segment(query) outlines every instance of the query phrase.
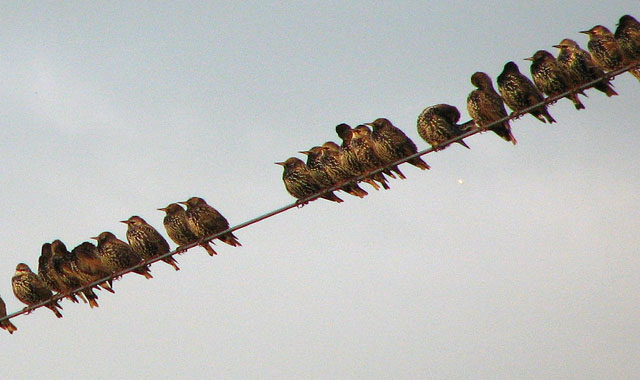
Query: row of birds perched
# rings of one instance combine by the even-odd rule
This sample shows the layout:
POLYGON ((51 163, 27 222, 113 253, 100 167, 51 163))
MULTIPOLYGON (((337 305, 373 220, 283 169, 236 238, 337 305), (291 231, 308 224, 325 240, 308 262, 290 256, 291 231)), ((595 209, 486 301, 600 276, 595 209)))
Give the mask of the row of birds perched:
MULTIPOLYGON (((585 108, 577 94, 587 96, 579 87, 600 79, 591 86, 611 97, 617 94, 604 71, 615 71, 636 63, 640 63, 640 24, 633 16, 625 15, 620 18, 615 34, 601 24, 581 33, 589 35, 588 51, 581 48, 574 40, 564 39, 554 47, 560 50, 556 59, 548 50, 539 50, 525 60, 531 61, 530 71, 533 81, 521 73, 517 64, 512 61, 506 63, 501 74, 497 78, 498 92, 494 87, 490 76, 483 72, 476 72, 471 77, 471 84, 477 88, 467 96, 467 110, 473 120, 459 125, 460 112, 454 105, 438 104, 425 108, 417 119, 417 133, 435 150, 445 149, 446 142, 451 140, 469 148, 460 136, 476 128, 481 131, 491 130, 503 139, 516 145, 517 141, 511 130, 509 119, 495 123, 508 117, 505 104, 513 111, 511 115, 517 118, 525 111, 544 123, 556 123, 548 111, 544 96, 553 97, 569 92, 567 96, 578 110, 585 108)), ((307 155, 306 162, 294 157, 275 163, 284 167, 282 178, 286 189, 302 206, 306 199, 322 191, 321 198, 336 202, 343 202, 333 191, 324 191, 335 187, 349 194, 362 198, 368 194, 357 182, 366 182, 377 190, 381 187, 389 189, 388 178, 406 178, 395 163, 417 153, 417 146, 402 131, 385 118, 379 118, 373 122, 359 125, 353 128, 346 124, 340 124, 334 129, 342 141, 340 145, 331 141, 299 153, 307 155)), ((418 155, 406 161, 424 170, 431 168, 418 155)), ((628 70, 640 81, 640 66, 628 70)))
MULTIPOLYGON (((35 274, 26 263, 17 264, 15 275, 11 279, 14 296, 29 307, 51 299, 55 293, 60 294, 74 303, 79 303, 78 298, 93 307, 98 307, 97 296, 93 289, 101 289, 114 293, 112 279, 101 281, 132 267, 138 266, 133 272, 141 275, 148 279, 152 278, 148 261, 162 256, 161 260, 170 265, 177 271, 180 269, 170 250, 169 243, 157 230, 142 218, 135 215, 121 222, 127 224, 126 236, 128 243, 117 238, 113 233, 106 231, 90 239, 96 240, 97 246, 90 242, 83 242, 70 251, 61 240, 43 244, 38 262, 38 270, 35 274), (91 287, 84 286, 95 282, 96 286, 91 287), (84 287, 81 291, 77 291, 79 287, 84 287)), ((167 234, 178 246, 177 252, 184 252, 184 246, 197 243, 204 248, 212 256, 218 254, 211 245, 212 241, 205 239, 230 228, 227 219, 200 197, 191 197, 185 202, 171 203, 166 207, 157 209, 166 213, 163 222, 167 234), (185 210, 180 204, 187 206, 185 210)), ((227 232, 216 238, 232 246, 242 246, 233 232, 227 232)), ((58 318, 62 318, 61 307, 56 299, 45 304, 58 318)), ((12 333, 17 329, 9 320, 0 321, 0 327, 12 333)), ((6 306, 0 297, 0 318, 6 316, 6 306)))
MULTIPOLYGON (((475 72, 470 81, 476 88, 467 97, 467 109, 473 120, 459 125, 460 113, 455 106, 439 104, 425 108, 417 119, 418 134, 435 150, 445 149, 446 143, 476 128, 481 131, 491 130, 507 141, 517 144, 508 121, 490 125, 508 116, 504 103, 519 117, 525 110, 542 122, 555 123, 547 109, 543 93, 551 98, 572 90, 567 96, 579 110, 585 108, 577 96, 585 93, 574 89, 600 79, 592 86, 609 96, 618 95, 604 73, 640 62, 640 23, 629 14, 620 18, 615 34, 601 24, 581 33, 589 34, 588 51, 582 50, 574 40, 566 39, 553 46, 560 50, 557 58, 545 50, 540 50, 530 57, 532 80, 521 73, 515 62, 508 62, 497 79, 499 93, 495 91, 491 79, 485 72, 475 72)), ((59 317, 61 306, 52 298, 54 291, 75 302, 80 298, 92 307, 98 306, 95 288, 113 292, 112 280, 100 281, 138 265, 134 272, 151 279, 147 261, 160 258, 176 270, 180 270, 169 249, 169 245, 160 233, 138 216, 133 216, 126 220, 128 245, 110 232, 104 232, 95 237, 98 246, 86 241, 69 251, 61 240, 43 244, 37 273, 32 272, 28 265, 20 262, 12 279, 13 292, 18 299, 29 306, 43 303, 59 317), (76 289, 94 283, 94 288, 76 289)), ((340 186, 340 190, 362 198, 368 194, 354 179, 359 178, 376 189, 389 187, 387 177, 406 178, 395 163, 411 156, 408 162, 426 171, 430 166, 418 156, 416 145, 387 119, 380 118, 353 128, 346 124, 337 125, 336 132, 342 141, 341 146, 330 141, 300 153, 308 155, 306 163, 295 157, 276 163, 284 167, 283 179, 286 188, 299 202, 328 188, 340 186)), ((185 202, 186 210, 175 202, 160 210, 166 213, 163 224, 169 237, 179 246, 177 252, 184 251, 183 245, 199 244, 211 255, 217 254, 207 239, 230 228, 227 220, 201 198, 193 197, 185 202)), ((230 231, 217 237, 231 246, 241 246, 240 242, 230 231)), ((12 333, 17 329, 7 318, 0 322, 0 327, 12 333)), ((343 201, 332 192, 325 192, 322 197, 335 202, 343 201)), ((0 297, 0 318, 6 317, 6 306, 0 297)), ((629 72, 640 80, 640 71, 635 67, 629 72)), ((469 148, 461 138, 457 143, 469 148)))

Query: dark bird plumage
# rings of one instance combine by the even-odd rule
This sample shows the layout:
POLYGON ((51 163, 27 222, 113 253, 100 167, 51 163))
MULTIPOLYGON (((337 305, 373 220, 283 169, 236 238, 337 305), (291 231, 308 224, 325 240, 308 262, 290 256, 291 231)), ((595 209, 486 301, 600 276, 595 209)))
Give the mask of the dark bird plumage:
MULTIPOLYGON (((326 173, 328 174, 332 181, 332 186, 339 183, 354 177, 355 176, 348 172, 344 166, 343 159, 344 161, 343 153, 339 146, 335 142, 327 141, 320 147, 322 152, 320 158, 321 163, 326 173)), ((341 187, 340 189, 350 194, 361 198, 369 194, 355 182, 351 182, 341 187)))
MULTIPOLYGON (((589 52, 584 50, 574 41, 570 39, 563 39, 558 45, 554 45, 559 51, 557 61, 567 74, 574 86, 579 86, 603 77, 605 73, 601 68, 594 63, 589 52)), ((596 83, 593 87, 609 96, 618 95, 616 91, 612 88, 612 84, 606 79, 602 79, 602 81, 596 83)))
MULTIPOLYGON (((565 92, 571 90, 572 84, 569 77, 563 68, 552 54, 545 50, 538 50, 532 57, 524 58, 532 62, 530 69, 534 82, 540 91, 551 97, 565 92)), ((572 92, 565 97, 571 100, 577 110, 585 108, 578 98, 576 92, 572 92)))
MULTIPOLYGON (((601 25, 597 25, 589 30, 579 32, 589 35, 589 41, 587 46, 594 62, 603 69, 607 71, 611 71, 619 69, 633 62, 633 58, 626 55, 625 52, 609 29, 601 25)), ((640 71, 637 69, 632 69, 628 71, 640 81, 640 71)))
MULTIPOLYGON (((342 154, 342 158, 343 168, 349 172, 352 176, 357 177, 363 175, 368 171, 364 165, 357 156, 353 144, 354 130, 348 125, 344 123, 337 125, 335 129, 338 136, 341 138, 342 142, 340 147, 342 154)), ((385 189, 389 189, 389 187, 386 179, 380 172, 378 175, 372 176, 366 176, 362 178, 362 181, 366 182, 378 190, 380 187, 377 182, 380 182, 385 189)))
POLYGON ((628 59, 634 61, 640 61, 640 23, 632 15, 624 15, 619 20, 614 36, 619 45, 628 59))
MULTIPOLYGON (((51 243, 43 243, 41 250, 41 254, 38 261, 38 275, 47 288, 54 292, 58 293, 61 291, 54 279, 53 267, 50 265, 52 254, 51 247, 51 243)), ((74 302, 78 302, 76 298, 74 302)))
MULTIPOLYGON (((72 269, 82 278, 84 283, 90 283, 101 279, 110 275, 110 273, 104 265, 98 256, 97 247, 93 244, 89 242, 83 242, 74 248, 70 253, 72 269)), ((98 284, 101 288, 115 294, 112 288, 112 280, 108 280, 98 284)))
MULTIPOLYGON (((176 203, 170 203, 167 207, 157 209, 165 212, 165 216, 163 220, 163 223, 168 235, 178 246, 178 251, 183 246, 197 242, 199 239, 189 228, 184 208, 176 203)), ((212 255, 216 254, 212 247, 208 244, 200 244, 212 255)))
MULTIPOLYGON (((433 150, 440 150, 447 147, 442 145, 444 142, 461 135, 468 131, 474 124, 473 122, 462 125, 457 124, 460 118, 460 113, 456 107, 446 104, 437 104, 426 108, 422 111, 417 120, 417 129, 418 133, 423 140, 432 146, 433 150)), ((470 150, 468 145, 462 140, 455 141, 470 150)))
MULTIPOLYGON (((487 125, 508 116, 502 99, 498 93, 494 89, 491 79, 486 73, 480 72, 476 72, 471 77, 471 82, 477 89, 472 91, 467 98, 467 110, 474 121, 477 128, 485 131, 487 125)), ((510 141, 515 145, 517 141, 511 131, 509 121, 508 120, 488 128, 506 141, 510 141)))
MULTIPOLYGON (((73 294, 73 291, 86 283, 81 273, 76 273, 72 267, 72 257, 70 253, 63 242, 59 240, 55 240, 51 243, 52 257, 52 263, 55 270, 59 277, 61 289, 62 289, 64 294, 73 294)), ((98 299, 97 295, 89 288, 77 293, 85 302, 89 302, 91 308, 98 307, 97 299, 98 299)))
MULTIPOLYGON (((413 141, 401 130, 393 125, 387 118, 379 118, 368 124, 372 127, 371 137, 374 143, 374 148, 377 155, 385 166, 391 163, 417 153, 417 147, 413 141)), ((410 164, 423 170, 427 170, 431 167, 420 157, 415 157, 406 161, 410 164)))
MULTIPOLYGON (((129 219, 121 222, 127 224, 127 228, 126 237, 132 249, 145 260, 151 259, 169 252, 170 248, 169 244, 164 238, 154 227, 150 225, 142 218, 138 216, 131 216, 129 219)), ((176 261, 171 255, 161 260, 173 267, 176 271, 180 269, 176 261)))
MULTIPOLYGON (((17 331, 17 327, 9 320, 5 320, 1 322, 0 323, 0 328, 1 328, 7 331, 11 334, 15 331, 17 331)), ((6 305, 2 298, 0 296, 0 318, 3 318, 7 316, 6 305)))
MULTIPOLYGON (((505 63, 502 73, 497 78, 498 87, 500 94, 507 105, 512 111, 517 112, 541 102, 544 100, 544 96, 538 89, 531 80, 520 72, 516 63, 512 61, 505 63)), ((546 105, 543 105, 527 112, 542 122, 554 123, 555 121, 548 111, 546 105)))
MULTIPOLYGON (((35 273, 33 273, 27 264, 21 263, 16 266, 16 270, 15 274, 12 278, 12 287, 15 297, 28 306, 32 306, 45 301, 51 298, 53 294, 40 279, 35 273)), ((52 301, 44 305, 48 308, 59 318, 62 318, 62 314, 57 310, 62 308, 57 301, 52 301)))
MULTIPOLYGON (((282 178, 286 189, 291 195, 299 200, 303 199, 322 190, 321 186, 315 181, 305 163, 302 160, 292 157, 283 162, 274 163, 283 167, 283 173, 282 178)), ((321 195, 322 198, 339 203, 344 201, 331 192, 321 195)))
MULTIPOLYGON (((116 237, 113 233, 106 231, 99 235, 91 238, 97 241, 97 255, 106 269, 111 273, 115 273, 136 265, 140 263, 142 259, 139 255, 135 253, 129 245, 116 237)), ((149 267, 145 265, 132 272, 142 275, 148 279, 153 278, 149 271, 149 267)))
POLYGON ((306 165, 311 175, 315 181, 319 184, 321 188, 325 189, 330 187, 334 185, 335 183, 327 171, 323 161, 324 151, 320 146, 315 146, 307 151, 299 151, 307 156, 306 165))
MULTIPOLYGON (((191 197, 185 202, 179 202, 187 206, 185 214, 189 229, 200 239, 219 233, 229 228, 229 224, 226 218, 210 205, 203 199, 198 197, 191 197)), ((241 246, 241 244, 232 232, 228 232, 216 238, 229 245, 234 246, 241 246)))

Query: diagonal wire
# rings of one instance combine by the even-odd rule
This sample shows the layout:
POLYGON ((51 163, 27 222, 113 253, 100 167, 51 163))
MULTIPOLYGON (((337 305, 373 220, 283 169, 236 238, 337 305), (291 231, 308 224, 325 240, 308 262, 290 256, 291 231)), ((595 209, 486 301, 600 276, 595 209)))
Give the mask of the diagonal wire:
MULTIPOLYGON (((383 171, 393 166, 404 163, 414 158, 440 150, 449 145, 476 134, 484 132, 493 126, 498 125, 506 121, 515 119, 543 105, 549 105, 570 94, 582 90, 587 89, 604 80, 610 80, 623 73, 639 66, 637 62, 616 70, 606 73, 601 77, 576 87, 557 95, 548 97, 542 101, 534 105, 520 110, 486 125, 483 129, 472 127, 469 131, 448 140, 439 145, 437 149, 432 147, 422 150, 359 176, 341 182, 307 197, 281 207, 202 239, 197 242, 178 247, 177 249, 153 258, 142 261, 136 265, 114 273, 93 282, 85 284, 67 293, 59 293, 44 301, 24 308, 0 318, 0 322, 14 318, 23 314, 28 314, 34 310, 53 302, 60 300, 68 294, 73 294, 96 286, 101 283, 111 280, 145 266, 182 252, 219 237, 227 233, 241 229, 289 210, 296 207, 300 207, 330 192, 338 190, 347 184, 356 183, 366 177, 383 171)), ((461 125, 474 126, 472 120, 461 125)))

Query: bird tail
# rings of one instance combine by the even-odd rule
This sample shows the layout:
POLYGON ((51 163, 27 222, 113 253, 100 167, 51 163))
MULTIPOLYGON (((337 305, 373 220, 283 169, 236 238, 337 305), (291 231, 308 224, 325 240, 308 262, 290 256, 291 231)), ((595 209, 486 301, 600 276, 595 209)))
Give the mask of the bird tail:
POLYGON ((573 93, 570 96, 570 98, 574 105, 577 110, 584 109, 585 109, 585 107, 581 102, 578 97, 577 94, 573 93))
POLYGON ((83 291, 84 294, 88 300, 88 302, 91 308, 98 307, 100 307, 99 306, 97 302, 98 296, 94 293, 92 289, 88 289, 83 291))
POLYGON ((58 301, 53 301, 53 302, 45 306, 48 308, 53 311, 57 318, 63 318, 62 314, 59 312, 58 308, 61 309, 63 308, 56 302, 58 301))
POLYGON ((358 186, 358 185, 354 183, 352 184, 346 185, 341 188, 344 191, 352 195, 362 198, 368 194, 365 190, 358 186))
POLYGON ((361 180, 371 185, 375 190, 379 190, 380 188, 380 187, 373 179, 367 178, 363 178, 365 179, 361 180))
POLYGON ((172 266, 176 271, 180 270, 180 269, 177 264, 178 264, 176 260, 171 256, 168 257, 162 260, 172 266))
POLYGON ((323 198, 334 202, 341 203, 344 201, 332 192, 330 192, 321 196, 323 198))
POLYGON ((144 266, 144 267, 137 269, 134 272, 143 276, 148 279, 154 278, 153 277, 150 272, 148 266, 144 266))
POLYGON ((401 179, 406 179, 406 176, 402 173, 397 165, 393 165, 395 166, 391 167, 391 170, 397 174, 400 178, 401 179))
POLYGON ((430 169, 430 166, 424 161, 419 157, 417 157, 407 161, 411 164, 423 170, 427 170, 430 169))
POLYGON ((389 190, 390 188, 388 184, 387 180, 382 173, 378 173, 373 176, 373 178, 374 180, 381 184, 384 189, 389 190))
POLYGON ((629 71, 634 77, 640 81, 640 70, 636 69, 630 69, 629 71))
POLYGON ((112 285, 109 282, 105 281, 105 282, 99 284, 100 288, 106 290, 111 293, 115 293, 116 292, 112 289, 112 285))
POLYGON ((619 95, 618 94, 612 87, 610 84, 606 84, 605 93, 608 97, 615 96, 619 95))
POLYGON ((87 299, 85 297, 83 293, 74 293, 85 303, 87 303, 87 299))
POLYGON ((217 255, 217 252, 208 244, 211 242, 209 242, 201 244, 201 245, 208 253, 211 256, 217 255))
POLYGON ((472 149, 463 141, 465 140, 460 140, 456 141, 456 142, 468 149, 472 149))
POLYGON ((17 331, 17 327, 14 325, 9 320, 5 320, 7 321, 3 321, 0 325, 0 328, 7 330, 10 334, 13 334, 14 331, 17 331))
POLYGON ((556 121, 549 113, 545 108, 542 114, 546 119, 549 123, 549 124, 553 123, 557 122, 556 121))
POLYGON ((242 246, 238 239, 234 234, 230 232, 220 237, 220 240, 230 245, 235 247, 238 246, 242 246))

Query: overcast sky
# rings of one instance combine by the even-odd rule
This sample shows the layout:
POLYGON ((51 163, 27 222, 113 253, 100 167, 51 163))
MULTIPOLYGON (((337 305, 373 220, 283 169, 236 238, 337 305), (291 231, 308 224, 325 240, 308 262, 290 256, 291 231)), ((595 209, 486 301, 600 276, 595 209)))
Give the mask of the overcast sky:
MULTIPOLYGON (((614 80, 617 98, 590 89, 581 112, 565 99, 549 109, 558 124, 543 124, 528 115, 512 123, 516 147, 489 133, 468 138, 471 151, 457 145, 424 158, 433 167, 428 173, 403 164, 406 181, 393 180, 389 191, 373 191, 363 200, 342 193, 343 204, 320 200, 236 232, 244 247, 217 244, 218 257, 211 258, 200 247, 178 257, 180 272, 161 262, 152 266, 153 280, 132 274, 115 284, 116 295, 100 291, 100 309, 63 302, 63 320, 44 308, 13 320, 20 330, 10 336, 1 330, 0 377, 9 379, 129 378, 322 379, 640 379, 640 159, 638 117, 640 83, 627 73, 614 80)), ((466 101, 472 73, 485 70, 494 80, 511 59, 529 74, 528 56, 570 37, 586 48, 586 36, 577 32, 601 23, 613 29, 622 14, 640 15, 638 1, 600 1, 306 2, 292 6, 285 2, 108 3, 99 7, 90 2, 4 2, 0 7, 0 33, 2 197, 0 291, 11 313, 24 306, 12 295, 10 281, 17 263, 26 262, 35 270, 42 243, 61 238, 70 248, 107 229, 124 239, 126 226, 119 221, 138 214, 162 231, 163 214, 155 208, 200 195, 236 224, 293 201, 281 182, 282 168, 272 164, 336 137, 333 127, 343 122, 355 125, 385 116, 414 139, 420 149, 428 147, 416 133, 416 118, 425 107, 439 103, 455 104, 467 121, 466 101)))

